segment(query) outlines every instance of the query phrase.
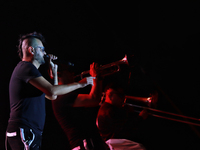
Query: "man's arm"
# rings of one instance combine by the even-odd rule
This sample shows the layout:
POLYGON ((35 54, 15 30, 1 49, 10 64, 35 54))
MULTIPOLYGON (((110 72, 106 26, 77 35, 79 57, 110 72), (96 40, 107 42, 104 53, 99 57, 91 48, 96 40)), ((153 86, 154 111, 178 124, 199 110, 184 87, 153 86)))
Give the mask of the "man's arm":
POLYGON ((97 80, 99 79, 94 79, 93 84, 93 85, 89 94, 79 94, 76 99, 73 105, 73 107, 93 107, 98 106, 101 100, 102 86, 102 81, 97 80))
POLYGON ((88 77, 83 80, 82 81, 81 83, 73 82, 75 83, 64 85, 53 85, 49 82, 43 77, 41 76, 42 77, 38 77, 30 80, 29 83, 31 84, 40 90, 45 93, 50 100, 55 100, 57 96, 57 95, 61 95, 66 94, 75 90, 79 88, 82 88, 90 84, 93 84, 93 81, 94 77, 88 77))
MULTIPOLYGON (((51 54, 48 54, 49 58, 48 60, 49 64, 49 74, 51 79, 53 79, 52 84, 54 85, 58 85, 58 74, 57 76, 58 65, 53 63, 52 60, 56 60, 57 58, 57 57, 51 54)), ((57 95, 49 96, 45 94, 45 96, 47 99, 54 100, 57 98, 57 95)))
POLYGON ((101 82, 97 76, 98 72, 97 64, 94 63, 90 65, 90 72, 91 76, 95 77, 95 79, 93 79, 93 85, 89 94, 79 94, 76 99, 73 105, 73 107, 93 107, 98 106, 101 100, 102 92, 102 80, 101 82))

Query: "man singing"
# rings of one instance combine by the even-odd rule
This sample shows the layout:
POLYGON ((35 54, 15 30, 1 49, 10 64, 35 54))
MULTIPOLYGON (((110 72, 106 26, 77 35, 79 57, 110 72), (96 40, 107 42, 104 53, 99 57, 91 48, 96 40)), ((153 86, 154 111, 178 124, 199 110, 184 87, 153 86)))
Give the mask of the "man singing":
POLYGON ((8 123, 6 134, 8 142, 12 150, 39 150, 41 146, 41 139, 45 121, 45 97, 50 100, 55 100, 57 97, 57 95, 62 95, 68 93, 77 89, 82 88, 90 84, 93 84, 94 77, 89 77, 85 78, 79 82, 75 82, 70 84, 58 85, 57 72, 57 65, 53 64, 52 60, 57 59, 57 57, 53 55, 49 55, 50 59, 50 64, 54 78, 54 86, 44 78, 38 70, 39 66, 45 63, 44 56, 46 53, 44 47, 44 39, 42 35, 35 32, 22 36, 19 41, 19 55, 22 60, 18 63, 13 72, 11 77, 9 86, 10 106, 10 117, 8 123))

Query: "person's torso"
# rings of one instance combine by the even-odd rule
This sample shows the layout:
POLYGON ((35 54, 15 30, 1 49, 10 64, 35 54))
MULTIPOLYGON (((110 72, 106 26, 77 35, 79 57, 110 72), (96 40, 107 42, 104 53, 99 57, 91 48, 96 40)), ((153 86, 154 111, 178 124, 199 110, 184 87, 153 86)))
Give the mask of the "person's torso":
POLYGON ((52 105, 55 116, 64 131, 67 136, 71 146, 71 148, 81 145, 84 139, 90 139, 94 140, 97 139, 101 139, 98 130, 96 126, 96 117, 99 107, 88 107, 90 108, 84 107, 72 107, 73 103, 78 95, 77 92, 71 92, 71 93, 61 96, 58 97, 56 101, 52 101, 52 105))
POLYGON ((9 123, 11 123, 18 122, 20 126, 24 126, 22 125, 28 126, 37 130, 43 130, 45 118, 45 94, 41 91, 33 86, 28 82, 31 79, 41 76, 40 72, 31 63, 27 62, 22 62, 21 60, 15 68, 11 77, 10 82, 9 88, 10 104, 10 114, 9 123))

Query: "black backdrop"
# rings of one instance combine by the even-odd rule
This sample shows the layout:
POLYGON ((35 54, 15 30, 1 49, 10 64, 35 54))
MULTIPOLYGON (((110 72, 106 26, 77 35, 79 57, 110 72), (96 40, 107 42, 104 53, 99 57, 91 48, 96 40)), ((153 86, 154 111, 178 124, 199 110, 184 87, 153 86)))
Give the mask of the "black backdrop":
MULTIPOLYGON (((158 109, 178 113, 180 110, 183 115, 200 118, 200 101, 199 97, 200 87, 199 59, 200 39, 199 23, 200 7, 199 2, 195 1, 186 1, 176 2, 162 1, 158 2, 148 1, 120 2, 108 1, 95 2, 90 0, 78 1, 68 0, 64 2, 49 1, 45 2, 28 1, 30 2, 1 2, 0 8, 0 20, 1 64, 0 66, 1 74, 0 95, 1 93, 0 108, 0 149, 4 149, 4 137, 7 120, 9 116, 9 107, 8 86, 11 73, 13 69, 19 60, 16 47, 19 35, 35 31, 40 32, 45 36, 47 42, 46 47, 47 53, 52 53, 56 55, 61 59, 73 62, 78 73, 89 69, 89 64, 95 61, 101 64, 105 64, 119 60, 123 58, 125 54, 132 56, 129 61, 135 65, 132 69, 131 84, 129 94, 137 96, 145 96, 155 90, 159 93, 158 109)), ((148 149, 200 149, 200 132, 199 127, 153 117, 149 117, 146 122, 144 131, 145 141, 148 149)), ((65 138, 53 116, 51 107, 51 103, 47 100, 47 117, 43 140, 43 149, 57 149, 66 147, 65 138)))

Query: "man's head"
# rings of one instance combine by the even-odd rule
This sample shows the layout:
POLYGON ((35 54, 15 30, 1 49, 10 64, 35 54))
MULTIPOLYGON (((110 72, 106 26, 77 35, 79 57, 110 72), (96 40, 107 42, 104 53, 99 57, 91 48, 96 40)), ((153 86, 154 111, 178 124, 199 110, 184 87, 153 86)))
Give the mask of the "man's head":
POLYGON ((43 43, 45 42, 43 36, 40 34, 36 32, 28 34, 21 36, 21 38, 19 40, 18 52, 21 59, 28 58, 32 58, 37 61, 41 64, 45 63, 43 56, 47 53, 44 51, 44 47, 43 43))
POLYGON ((105 102, 111 103, 109 104, 115 105, 120 107, 123 106, 123 105, 125 101, 125 96, 124 89, 119 85, 115 83, 110 83, 112 84, 107 85, 105 89, 105 95, 106 93, 105 102))
POLYGON ((58 83, 59 85, 73 83, 74 81, 74 74, 73 70, 71 70, 69 65, 65 64, 59 64, 58 71, 58 83))

